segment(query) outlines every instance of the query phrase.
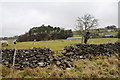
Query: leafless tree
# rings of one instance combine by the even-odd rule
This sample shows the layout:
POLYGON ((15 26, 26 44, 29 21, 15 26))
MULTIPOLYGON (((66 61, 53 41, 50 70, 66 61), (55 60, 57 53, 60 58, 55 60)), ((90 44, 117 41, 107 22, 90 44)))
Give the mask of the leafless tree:
POLYGON ((90 36, 90 34, 89 30, 96 27, 98 24, 98 20, 93 17, 93 16, 89 14, 86 14, 82 17, 78 17, 77 22, 77 27, 76 27, 79 31, 79 32, 82 36, 83 37, 82 41, 83 43, 83 40, 86 45, 90 36))

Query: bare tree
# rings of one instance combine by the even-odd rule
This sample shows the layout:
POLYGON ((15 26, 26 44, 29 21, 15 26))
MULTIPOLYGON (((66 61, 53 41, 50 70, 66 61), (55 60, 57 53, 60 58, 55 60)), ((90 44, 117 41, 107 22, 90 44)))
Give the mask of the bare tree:
POLYGON ((82 36, 83 37, 82 42, 84 41, 85 44, 87 44, 88 40, 90 37, 90 31, 89 30, 96 27, 98 24, 98 20, 93 17, 93 16, 89 14, 85 14, 84 16, 80 18, 81 17, 78 17, 77 22, 77 28, 79 31, 79 32, 82 36))

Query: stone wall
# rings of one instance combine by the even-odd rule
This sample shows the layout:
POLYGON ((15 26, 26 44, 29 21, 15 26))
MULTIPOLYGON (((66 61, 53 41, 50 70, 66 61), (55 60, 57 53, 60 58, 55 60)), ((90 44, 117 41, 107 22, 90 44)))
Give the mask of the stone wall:
POLYGON ((81 55, 83 58, 88 58, 96 56, 111 56, 111 54, 118 53, 120 52, 120 42, 115 42, 117 43, 113 43, 99 44, 78 44, 70 46, 65 47, 64 51, 65 49, 65 55, 70 54, 71 56, 70 57, 74 58, 72 59, 80 58, 81 55))
MULTIPOLYGON (((26 67, 34 68, 39 67, 46 67, 46 66, 54 64, 59 67, 63 69, 67 68, 74 67, 73 59, 74 60, 78 59, 91 58, 95 56, 106 56, 110 57, 112 54, 116 53, 120 53, 120 42, 116 42, 116 43, 98 44, 78 44, 70 46, 65 47, 63 51, 59 53, 58 52, 55 56, 55 52, 50 50, 49 48, 39 48, 22 49, 17 50, 15 61, 15 68, 17 69, 21 69, 21 70, 25 68, 26 67)), ((13 63, 13 59, 14 51, 16 50, 12 49, 3 49, 1 50, 2 60, 2 64, 8 67, 11 67, 13 63)))

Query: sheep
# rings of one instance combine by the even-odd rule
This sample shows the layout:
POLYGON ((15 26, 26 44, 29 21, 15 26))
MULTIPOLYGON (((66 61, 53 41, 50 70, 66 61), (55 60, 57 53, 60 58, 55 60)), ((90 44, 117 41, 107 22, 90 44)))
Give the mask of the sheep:
POLYGON ((0 45, 3 46, 1 47, 8 46, 8 42, 6 41, 0 41, 0 45))

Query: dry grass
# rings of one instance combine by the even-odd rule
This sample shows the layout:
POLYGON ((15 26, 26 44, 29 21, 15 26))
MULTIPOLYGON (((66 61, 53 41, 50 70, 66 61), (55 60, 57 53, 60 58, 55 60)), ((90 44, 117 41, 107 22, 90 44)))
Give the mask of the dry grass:
POLYGON ((7 78, 120 78, 119 76, 120 74, 119 70, 120 66, 119 67, 120 63, 119 60, 120 56, 119 56, 120 54, 115 54, 110 57, 103 58, 101 57, 90 59, 92 60, 87 59, 74 61, 74 62, 77 66, 72 68, 69 70, 62 70, 57 67, 54 65, 49 66, 44 68, 38 67, 34 69, 28 68, 24 68, 26 69, 19 71, 21 70, 14 70, 14 72, 12 72, 12 68, 8 68, 4 66, 3 67, 2 73, 2 77, 7 78))

